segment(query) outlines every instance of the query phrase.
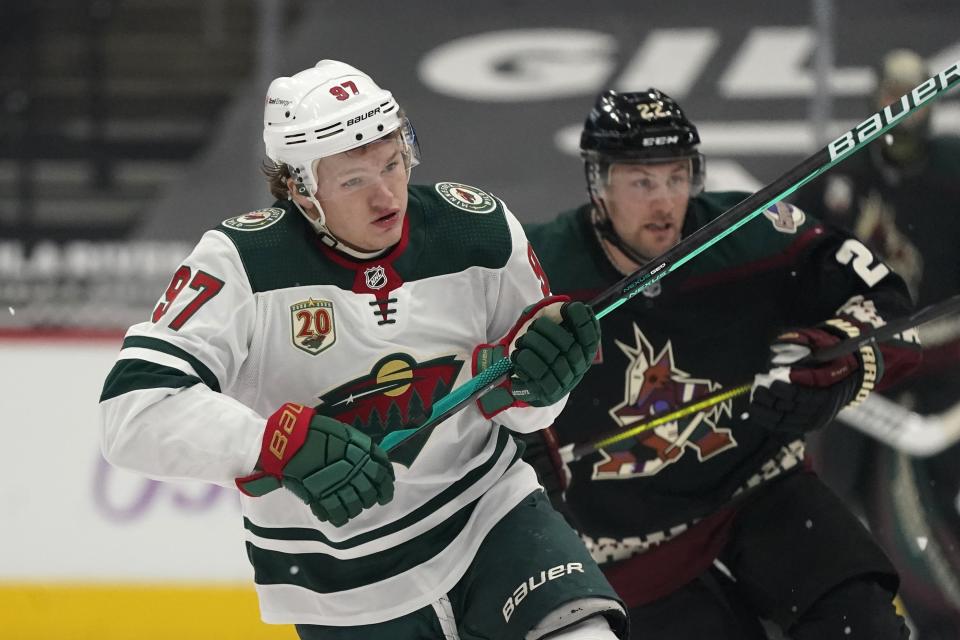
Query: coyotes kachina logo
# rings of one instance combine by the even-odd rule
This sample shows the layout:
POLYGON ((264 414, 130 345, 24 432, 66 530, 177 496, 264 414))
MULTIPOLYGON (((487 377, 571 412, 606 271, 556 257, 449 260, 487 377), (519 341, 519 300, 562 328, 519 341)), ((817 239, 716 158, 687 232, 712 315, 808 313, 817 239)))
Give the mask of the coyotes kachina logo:
MULTIPOLYGON (((655 475, 668 465, 678 461, 687 451, 694 450, 701 462, 737 445, 730 430, 716 426, 721 416, 731 417, 732 400, 727 400, 706 410, 657 427, 600 451, 603 459, 594 464, 592 478, 596 480, 621 479, 655 475)), ((676 366, 670 340, 657 353, 641 331, 634 324, 635 346, 630 346, 617 341, 617 345, 630 360, 626 373, 624 401, 609 411, 612 418, 625 429, 648 420, 720 388, 719 384, 706 379, 693 378, 676 366)))
MULTIPOLYGON (((408 354, 398 353, 384 357, 373 366, 370 373, 340 386, 322 395, 316 408, 317 412, 349 424, 369 435, 378 444, 386 434, 396 430, 415 427, 423 423, 430 414, 433 404, 451 390, 463 364, 453 356, 444 356, 419 363, 408 354)), ((391 454, 391 460, 409 465, 423 446, 421 442, 419 447, 413 443, 391 454)))

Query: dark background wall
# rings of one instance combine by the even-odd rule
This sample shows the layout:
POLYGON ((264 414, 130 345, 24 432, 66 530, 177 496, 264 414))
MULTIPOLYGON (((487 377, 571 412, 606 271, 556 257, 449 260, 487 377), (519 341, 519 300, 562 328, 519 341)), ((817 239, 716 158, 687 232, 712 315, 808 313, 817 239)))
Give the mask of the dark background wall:
MULTIPOLYGON (((421 139, 425 161, 413 177, 418 181, 453 179, 483 185, 502 196, 522 219, 542 219, 583 199, 582 170, 570 147, 596 93, 603 88, 638 89, 654 84, 674 96, 700 125, 714 186, 760 186, 820 146, 828 132, 812 130, 807 123, 816 86, 812 68, 816 44, 811 3, 728 2, 711 4, 687 0, 651 6, 634 2, 561 2, 405 3, 392 9, 369 4, 343 12, 312 6, 284 39, 278 74, 291 74, 326 56, 350 62, 394 92, 411 117, 421 139)), ((834 105, 834 130, 868 114, 867 96, 875 84, 872 66, 884 51, 895 46, 914 46, 937 67, 960 57, 960 39, 951 25, 960 23, 960 4, 945 2, 839 2, 834 20, 835 67, 830 87, 834 105)), ((218 216, 252 206, 240 187, 249 176, 230 164, 230 158, 218 158, 229 166, 235 198, 221 192, 218 216)), ((259 95, 266 87, 257 87, 246 101, 252 110, 243 127, 228 133, 234 143, 259 144, 259 95)), ((954 97, 937 124, 960 132, 960 111, 954 97)), ((163 216, 194 217, 199 213, 170 205, 183 200, 186 193, 162 210, 163 216)), ((184 226, 155 223, 143 229, 183 235, 184 226)))
MULTIPOLYGON (((866 100, 876 84, 872 66, 886 49, 905 46, 917 49, 936 70, 960 58, 960 4, 952 0, 816 0, 788 3, 747 0, 712 3, 678 0, 668 3, 544 1, 353 3, 295 0, 165 0, 29 0, 0 7, 0 109, 0 311, 0 328, 65 326, 125 327, 151 306, 178 262, 203 231, 225 218, 271 203, 260 176, 263 93, 273 76, 294 74, 323 58, 341 59, 357 66, 395 94, 410 116, 420 137, 424 161, 414 172, 414 181, 456 180, 481 186, 500 195, 523 221, 543 220, 584 200, 582 169, 576 151, 578 130, 598 90, 609 87, 625 90, 657 86, 679 100, 699 126, 708 163, 708 187, 755 190, 870 112, 866 100), (834 7, 827 39, 818 44, 817 5, 834 7), (830 73, 817 75, 818 54, 834 59, 830 73)), ((933 121, 937 131, 960 133, 960 96, 941 99, 933 121)))

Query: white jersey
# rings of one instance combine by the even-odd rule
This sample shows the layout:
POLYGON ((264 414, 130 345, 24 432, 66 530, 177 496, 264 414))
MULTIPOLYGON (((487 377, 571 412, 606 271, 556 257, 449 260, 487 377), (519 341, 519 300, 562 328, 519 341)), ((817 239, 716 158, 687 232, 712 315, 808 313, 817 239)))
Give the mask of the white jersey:
MULTIPOLYGON (((359 428, 378 442, 388 432, 424 419, 435 400, 472 377, 471 355, 477 344, 495 341, 507 332, 525 307, 542 298, 548 288, 519 223, 500 201, 478 189, 454 182, 411 187, 402 242, 379 258, 359 262, 322 245, 304 217, 289 202, 229 219, 204 235, 158 303, 151 320, 131 327, 101 397, 103 453, 112 463, 158 479, 198 479, 226 486, 255 469, 266 418, 286 402, 302 403, 359 428)), ((521 461, 510 431, 530 432, 551 424, 564 402, 545 408, 515 407, 486 420, 474 403, 437 426, 425 443, 401 448, 394 457, 395 497, 388 505, 369 508, 340 529, 319 521, 302 501, 284 488, 259 498, 241 496, 248 554, 254 567, 262 617, 266 622, 332 625, 370 624, 398 617, 430 604, 451 589, 467 569, 486 533, 522 498, 539 487, 533 471, 521 461)))

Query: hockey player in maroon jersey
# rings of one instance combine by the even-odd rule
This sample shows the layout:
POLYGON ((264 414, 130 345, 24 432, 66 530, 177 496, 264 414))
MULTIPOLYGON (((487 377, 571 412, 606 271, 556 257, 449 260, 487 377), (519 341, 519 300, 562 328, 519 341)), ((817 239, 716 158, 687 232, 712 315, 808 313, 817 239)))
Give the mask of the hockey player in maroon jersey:
MULTIPOLYGON (((764 638, 759 619, 772 621, 793 639, 893 640, 909 633, 891 603, 899 585, 893 568, 862 525, 810 470, 804 458, 805 434, 827 425, 840 409, 916 366, 918 349, 908 336, 819 365, 804 364, 802 357, 912 309, 904 282, 855 238, 828 229, 796 207, 782 202, 605 317, 598 359, 572 396, 548 438, 532 434, 527 454, 631 611, 632 637, 648 640, 764 638), (638 435, 564 465, 556 447, 588 441, 613 429, 636 425, 706 393, 752 381, 751 393, 638 435)), ((703 193, 705 169, 696 128, 672 99, 655 89, 632 93, 602 92, 587 119, 580 139, 590 202, 527 230, 554 290, 587 301, 747 196, 742 193, 703 193)))

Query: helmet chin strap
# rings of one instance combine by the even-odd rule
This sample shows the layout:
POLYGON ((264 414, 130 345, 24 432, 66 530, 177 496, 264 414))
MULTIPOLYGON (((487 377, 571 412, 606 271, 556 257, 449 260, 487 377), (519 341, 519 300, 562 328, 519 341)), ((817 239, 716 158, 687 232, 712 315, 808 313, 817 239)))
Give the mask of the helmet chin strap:
POLYGON ((605 240, 622 252, 626 257, 638 265, 643 265, 650 261, 651 258, 640 255, 635 249, 627 244, 616 232, 612 224, 603 199, 595 196, 593 200, 594 205, 592 219, 593 226, 600 239, 605 240))
POLYGON ((333 234, 326 225, 324 211, 314 194, 307 195, 306 190, 304 189, 299 193, 309 199, 314 206, 318 214, 317 218, 312 218, 290 194, 289 198, 317 233, 321 242, 331 248, 361 260, 369 260, 377 257, 385 253, 387 249, 368 252, 361 251, 348 246, 337 238, 333 234))

